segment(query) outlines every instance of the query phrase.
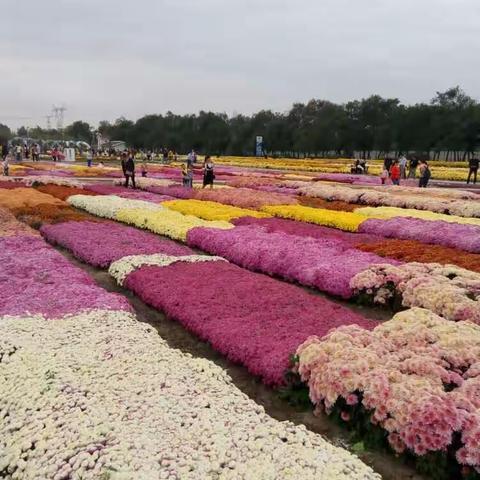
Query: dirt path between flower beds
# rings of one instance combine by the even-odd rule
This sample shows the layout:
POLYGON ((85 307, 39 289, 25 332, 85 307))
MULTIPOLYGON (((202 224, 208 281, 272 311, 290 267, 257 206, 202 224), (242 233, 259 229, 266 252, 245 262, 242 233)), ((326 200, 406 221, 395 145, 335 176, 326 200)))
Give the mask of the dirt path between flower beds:
MULTIPOLYGON (((304 411, 293 407, 279 398, 276 392, 264 385, 256 379, 243 367, 232 363, 211 348, 208 343, 201 341, 178 323, 165 317, 165 315, 149 307, 129 291, 117 285, 113 278, 105 271, 87 265, 79 261, 64 249, 56 248, 74 264, 88 273, 96 282, 100 286, 111 292, 119 293, 127 297, 134 309, 138 319, 153 326, 162 338, 166 340, 169 346, 191 354, 196 357, 205 358, 214 362, 229 373, 235 385, 257 403, 263 406, 270 416, 280 421, 289 420, 296 424, 303 424, 310 430, 324 436, 334 444, 347 449, 351 446, 348 439, 348 432, 332 422, 326 415, 314 416, 312 411, 304 411)), ((417 474, 414 469, 404 465, 392 455, 375 452, 366 452, 358 456, 364 461, 371 466, 386 480, 426 480, 426 477, 417 474)), ((389 318, 390 314, 379 310, 349 305, 352 309, 356 310, 373 319, 384 320, 389 318)), ((347 302, 338 302, 345 305, 347 302)))

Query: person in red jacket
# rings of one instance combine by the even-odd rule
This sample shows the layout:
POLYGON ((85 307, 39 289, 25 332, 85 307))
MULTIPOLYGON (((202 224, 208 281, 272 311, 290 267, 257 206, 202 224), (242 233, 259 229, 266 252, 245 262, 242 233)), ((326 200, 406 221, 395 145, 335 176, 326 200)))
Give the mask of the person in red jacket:
POLYGON ((400 185, 400 179, 401 173, 398 161, 396 159, 390 169, 390 177, 392 181, 393 185, 400 185))

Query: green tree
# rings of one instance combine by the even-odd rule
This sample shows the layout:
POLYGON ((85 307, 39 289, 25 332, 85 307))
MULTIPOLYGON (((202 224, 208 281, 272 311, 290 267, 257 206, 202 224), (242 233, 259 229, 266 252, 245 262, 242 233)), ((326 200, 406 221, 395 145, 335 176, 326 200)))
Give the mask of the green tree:
POLYGON ((90 126, 87 122, 81 121, 76 121, 65 128, 65 136, 67 139, 71 139, 79 141, 84 141, 90 143, 92 139, 92 131, 90 126))
POLYGON ((28 135, 28 131, 26 127, 25 126, 21 126, 17 131, 17 136, 22 137, 27 137, 28 135))
POLYGON ((0 124, 0 144, 5 144, 13 136, 9 127, 3 124, 0 124))

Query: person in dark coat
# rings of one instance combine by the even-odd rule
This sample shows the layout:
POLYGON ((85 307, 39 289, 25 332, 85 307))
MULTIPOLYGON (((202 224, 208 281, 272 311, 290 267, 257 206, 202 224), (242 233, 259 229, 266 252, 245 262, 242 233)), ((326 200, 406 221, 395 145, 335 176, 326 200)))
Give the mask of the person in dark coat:
POLYGON ((469 161, 469 171, 467 180, 467 184, 471 183, 470 182, 471 177, 473 174, 473 184, 476 184, 477 180, 477 174, 479 167, 479 159, 477 158, 471 158, 469 161))
POLYGON ((210 190, 211 188, 212 190, 215 177, 214 170, 214 164, 209 155, 208 154, 205 158, 204 163, 203 186, 204 189, 208 184, 210 186, 210 190))
POLYGON ((129 154, 128 158, 125 164, 125 179, 126 177, 125 187, 129 188, 128 187, 129 183, 129 179, 131 178, 133 188, 136 188, 135 179, 135 162, 133 156, 133 154, 129 154))

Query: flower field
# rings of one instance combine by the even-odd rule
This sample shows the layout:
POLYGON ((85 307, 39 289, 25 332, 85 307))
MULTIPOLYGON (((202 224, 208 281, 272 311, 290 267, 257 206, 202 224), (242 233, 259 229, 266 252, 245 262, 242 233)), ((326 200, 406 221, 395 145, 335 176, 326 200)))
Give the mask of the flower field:
MULTIPOLYGON (((329 478, 373 480, 381 478, 356 458, 301 426, 275 420, 234 385, 226 372, 209 361, 195 358, 172 348, 149 326, 138 322, 129 303, 122 295, 109 293, 96 285, 89 275, 73 265, 27 226, 18 222, 13 215, 2 209, 0 236, 2 270, 0 276, 3 293, 0 303, 0 374, 2 379, 0 437, 0 470, 5 478, 20 479, 101 478, 190 479, 203 478, 250 478, 252 471, 261 478, 329 478)), ((185 248, 140 231, 141 238, 131 239, 129 247, 158 247, 171 253, 186 253, 185 248)), ((96 228, 101 229, 92 244, 110 245, 106 242, 107 223, 84 222, 83 236, 88 238, 96 228)), ((124 240, 133 235, 132 228, 121 226, 124 240)), ((71 241, 79 237, 71 227, 66 229, 71 241)), ((122 242, 118 232, 111 241, 122 242)), ((62 223, 50 227, 60 229, 62 223)), ((88 246, 79 244, 79 251, 88 246)))
POLYGON ((147 178, 138 178, 138 189, 124 188, 117 167, 22 165, 24 176, 0 182, 0 334, 0 375, 6 387, 0 395, 0 476, 13 479, 36 478, 256 479, 313 478, 377 479, 381 477, 351 454, 301 426, 275 420, 236 386, 223 368, 197 356, 172 348, 150 325, 138 321, 133 295, 214 351, 272 389, 306 389, 317 414, 328 414, 353 433, 356 443, 380 446, 408 460, 436 480, 480 479, 480 381, 480 190, 441 187, 426 188, 379 186, 374 175, 361 177, 334 170, 349 167, 347 162, 259 160, 255 168, 246 161, 226 158, 218 167, 218 189, 182 188, 177 167, 152 165, 147 178), (94 271, 111 281, 108 291, 95 281, 94 271), (89 266, 85 271, 72 263, 72 257, 89 266))

